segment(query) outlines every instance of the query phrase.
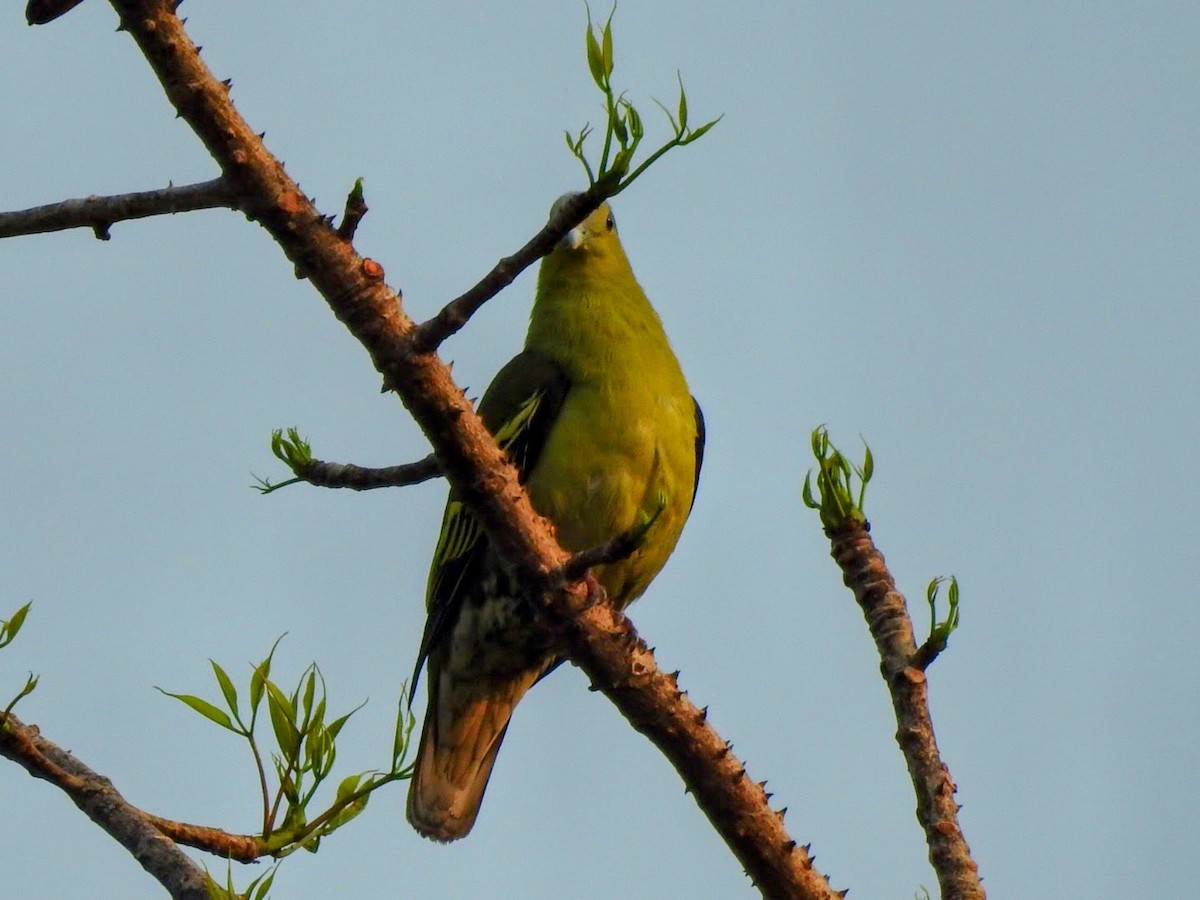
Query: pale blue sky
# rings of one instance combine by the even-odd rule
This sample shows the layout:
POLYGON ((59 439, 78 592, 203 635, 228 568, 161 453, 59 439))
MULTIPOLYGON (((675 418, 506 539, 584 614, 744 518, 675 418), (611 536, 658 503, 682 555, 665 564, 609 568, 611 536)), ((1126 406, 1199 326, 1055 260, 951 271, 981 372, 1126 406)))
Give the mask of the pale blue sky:
MULTIPOLYGON (((617 79, 659 132, 652 95, 670 101, 681 69, 695 120, 726 114, 709 137, 665 160, 615 204, 626 247, 705 408, 710 439, 698 502, 677 553, 632 617, 789 815, 793 836, 812 845, 821 869, 860 900, 908 897, 933 883, 873 646, 800 493, 811 428, 823 422, 849 451, 865 436, 878 460, 867 508, 877 539, 924 628, 923 587, 935 574, 957 574, 965 595, 961 629, 930 674, 938 741, 961 790, 962 822, 993 898, 1189 897, 1200 877, 1200 676, 1196 590, 1200 208, 1200 12, 1195 4, 624 4, 616 15, 617 79)), ((295 487, 265 500, 248 489, 250 473, 282 475, 267 448, 272 427, 297 425, 324 457, 381 465, 423 456, 426 446, 359 348, 261 231, 234 213, 216 211, 116 226, 108 244, 83 231, 0 242, 0 616, 33 598, 36 607, 18 642, 0 653, 0 696, 16 691, 30 669, 43 679, 19 712, 114 781, 130 800, 163 815, 249 831, 256 820, 256 786, 242 746, 151 688, 212 693, 209 656, 244 676, 283 630, 277 673, 320 661, 338 708, 372 700, 345 731, 339 761, 346 772, 384 764, 394 701, 420 638, 424 581, 445 491, 440 484, 360 495, 295 487)), ((371 208, 358 240, 423 318, 535 232, 554 198, 583 181, 561 138, 599 113, 584 61, 582 3, 483 3, 449 14, 438 4, 190 2, 189 29, 247 117, 329 213, 363 175, 371 208)), ((756 895, 665 761, 568 667, 521 703, 473 835, 451 848, 420 841, 403 820, 404 788, 386 793, 317 856, 293 856, 277 878, 277 897, 748 897, 756 895)), ((0 209, 205 179, 216 172, 103 2, 91 0, 50 28, 24 29, 14 8, 0 31, 0 209)), ((12 897, 158 897, 158 886, 56 791, 0 765, 0 849, 12 897)), ((534 281, 528 272, 445 348, 476 394, 521 343, 534 281)))

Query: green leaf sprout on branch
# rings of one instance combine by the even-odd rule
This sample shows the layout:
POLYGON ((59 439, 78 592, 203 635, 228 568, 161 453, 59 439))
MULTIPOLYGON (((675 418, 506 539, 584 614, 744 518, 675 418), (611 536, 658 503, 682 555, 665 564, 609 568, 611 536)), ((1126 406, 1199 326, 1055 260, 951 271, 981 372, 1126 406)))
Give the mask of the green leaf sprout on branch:
POLYGON ((232 865, 227 862, 226 882, 224 886, 217 884, 210 874, 206 872, 207 878, 206 886, 210 900, 266 900, 274 879, 279 864, 277 863, 251 881, 244 891, 237 890, 233 884, 232 865))
POLYGON ((940 653, 946 647, 949 637, 957 628, 959 624, 960 595, 958 582, 954 576, 940 577, 932 579, 927 588, 926 596, 930 611, 930 633, 926 643, 936 652, 940 653), (941 585, 948 582, 949 586, 947 592, 949 607, 946 620, 938 622, 937 600, 941 585))
POLYGON ((328 722, 326 683, 316 663, 311 664, 302 672, 296 687, 289 695, 270 677, 272 662, 280 637, 262 662, 253 667, 249 683, 249 709, 242 710, 238 690, 222 666, 210 660, 225 708, 195 695, 159 691, 177 699, 213 723, 246 739, 257 771, 263 814, 261 837, 264 855, 286 856, 298 849, 316 850, 321 838, 335 831, 363 811, 372 792, 392 782, 410 778, 412 767, 406 762, 415 718, 401 697, 388 769, 370 770, 343 778, 329 807, 310 817, 310 809, 319 788, 332 773, 337 755, 336 739, 347 722, 364 704, 328 722), (264 698, 276 748, 269 752, 275 780, 268 779, 264 755, 256 729, 264 698))
POLYGON ((265 495, 282 488, 303 481, 302 473, 313 463, 311 447, 308 442, 299 435, 298 428, 288 428, 285 437, 283 429, 276 429, 272 431, 271 446, 273 455, 286 464, 296 477, 277 484, 272 484, 269 479, 265 479, 254 476, 256 484, 252 486, 265 495))
POLYGON ((598 166, 594 170, 584 151, 585 142, 594 129, 587 124, 575 135, 566 131, 566 142, 570 151, 583 165, 591 185, 600 184, 606 197, 613 197, 625 189, 648 168, 672 148, 685 146, 700 138, 721 120, 722 116, 693 129, 688 125, 688 105, 681 75, 678 76, 680 92, 675 115, 660 101, 653 101, 665 112, 674 135, 635 169, 631 169, 636 151, 645 134, 644 125, 640 114, 624 93, 617 94, 611 84, 614 65, 611 22, 616 10, 615 5, 598 36, 589 8, 586 41, 587 62, 593 81, 604 95, 606 124, 604 141, 598 166))
POLYGON ((812 432, 811 440, 812 452, 818 464, 816 479, 817 494, 814 498, 810 471, 806 474, 802 495, 805 506, 818 510, 823 526, 829 531, 851 522, 866 524, 864 509, 866 487, 873 474, 873 454, 864 441, 864 460, 861 466, 853 464, 830 442, 827 428, 822 425, 812 432), (855 478, 858 482, 856 492, 855 478))
POLYGON ((11 643, 20 631, 31 608, 32 600, 15 611, 8 620, 0 620, 0 650, 11 643))
MULTIPOLYGON (((32 606, 32 600, 14 612, 8 620, 0 620, 0 649, 6 647, 14 640, 21 629, 32 606)), ((0 712, 0 727, 2 727, 9 714, 20 700, 27 696, 35 690, 39 681, 39 677, 30 672, 24 685, 0 712)))

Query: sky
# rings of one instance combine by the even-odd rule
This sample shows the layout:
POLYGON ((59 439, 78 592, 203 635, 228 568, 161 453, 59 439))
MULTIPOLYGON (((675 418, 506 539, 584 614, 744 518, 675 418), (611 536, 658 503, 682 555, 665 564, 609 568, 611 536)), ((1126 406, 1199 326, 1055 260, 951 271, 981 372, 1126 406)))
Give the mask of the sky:
MULTIPOLYGON (((1194 4, 699 4, 628 2, 615 17, 616 82, 645 115, 648 145, 667 134, 652 97, 672 105, 680 71, 694 122, 725 116, 700 142, 670 154, 614 203, 625 247, 706 412, 708 442, 697 505, 672 560, 631 614, 640 631, 788 814, 788 825, 836 886, 863 900, 936 892, 874 647, 813 514, 799 500, 813 427, 823 424, 850 455, 869 443, 877 464, 865 511, 922 634, 928 626, 924 585, 951 573, 962 583, 961 626, 929 673, 937 742, 958 786, 962 825, 991 897, 1186 897, 1200 878, 1200 665, 1195 648, 1200 362, 1199 8, 1194 4)), ((274 671, 285 682, 317 660, 336 712, 369 700, 341 734, 338 775, 386 765, 395 703, 420 641, 425 580, 445 493, 442 483, 360 494, 298 486, 261 498, 250 475, 287 477, 268 449, 272 428, 297 426, 322 458, 383 466, 422 457, 428 446, 359 347, 260 229, 227 210, 116 224, 107 243, 84 230, 0 241, 0 618, 33 599, 25 630, 0 656, 0 696, 15 694, 32 670, 42 681, 17 712, 113 781, 130 801, 164 816, 250 832, 258 815, 256 777, 245 746, 153 688, 216 696, 210 657, 241 682, 283 631, 274 671)), ((338 213, 355 178, 364 178, 370 208, 356 245, 382 264, 415 319, 427 318, 537 231, 556 196, 587 184, 561 137, 602 114, 585 62, 583 3, 384 4, 190 2, 188 29, 248 120, 327 213, 338 213)), ((404 784, 379 793, 358 821, 279 870, 274 897, 756 897, 667 762, 567 665, 521 702, 472 835, 452 847, 423 842, 404 821, 404 784)), ((25 28, 15 4, 0 31, 0 209, 205 180, 217 169, 179 119, 107 3, 90 0, 51 27, 25 28)), ((0 767, 0 857, 12 897, 157 898, 162 889, 55 789, 6 764, 0 767)), ((474 394, 521 345, 535 280, 530 269, 443 348, 474 394)))

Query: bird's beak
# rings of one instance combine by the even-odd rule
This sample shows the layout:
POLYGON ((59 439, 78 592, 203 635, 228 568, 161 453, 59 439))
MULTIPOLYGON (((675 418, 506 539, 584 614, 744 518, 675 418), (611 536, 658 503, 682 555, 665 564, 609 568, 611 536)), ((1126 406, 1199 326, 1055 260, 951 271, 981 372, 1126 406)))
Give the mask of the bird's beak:
POLYGON ((585 236, 582 223, 568 231, 563 237, 560 242, 560 246, 569 250, 577 250, 584 244, 585 236))

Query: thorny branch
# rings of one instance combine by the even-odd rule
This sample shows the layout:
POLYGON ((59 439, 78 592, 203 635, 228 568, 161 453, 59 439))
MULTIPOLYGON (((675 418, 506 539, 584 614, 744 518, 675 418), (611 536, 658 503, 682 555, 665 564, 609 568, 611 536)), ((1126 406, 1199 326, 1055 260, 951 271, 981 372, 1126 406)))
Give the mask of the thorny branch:
POLYGON ((831 541, 831 554, 842 570, 845 584, 854 592, 882 660, 881 671, 892 698, 898 728, 896 737, 907 764, 917 800, 917 818, 925 833, 931 865, 937 872, 943 900, 982 900, 986 896, 976 865, 957 819, 959 807, 955 800, 956 786, 937 746, 928 700, 928 687, 923 665, 929 664, 916 644, 905 598, 897 589, 881 552, 875 547, 866 522, 848 518, 837 527, 826 529, 831 541))
MULTIPOLYGON (((678 686, 676 674, 664 675, 627 618, 604 603, 588 603, 598 589, 594 579, 555 584, 549 574, 573 570, 572 557, 557 545, 551 530, 531 506, 517 476, 434 350, 481 306, 604 199, 603 186, 595 186, 562 207, 560 215, 515 255, 502 260, 483 280, 419 328, 404 312, 399 295, 387 286, 379 263, 360 257, 296 185, 233 106, 227 83, 219 81, 208 69, 174 13, 175 0, 110 0, 120 17, 121 29, 131 34, 160 81, 169 100, 216 160, 240 210, 269 231, 298 272, 313 283, 339 319, 363 345, 389 388, 396 391, 435 449, 439 467, 474 509, 497 551, 530 583, 544 586, 543 610, 549 625, 564 641, 566 653, 618 707, 636 729, 647 735, 672 762, 699 804, 765 896, 785 898, 831 898, 839 895, 782 826, 783 812, 771 810, 764 787, 751 779, 729 745, 707 723, 706 710, 698 709, 678 686)), ((82 223, 95 226, 95 215, 82 223)))
MULTIPOLYGON (((513 470, 441 360, 414 340, 414 322, 403 312, 399 296, 384 283, 381 266, 361 257, 337 235, 235 109, 226 86, 207 69, 167 0, 110 0, 154 70, 170 100, 246 199, 246 212, 270 232, 287 256, 323 295, 339 319, 366 348, 386 384, 395 389, 432 444, 444 472, 476 512, 497 551, 534 581, 559 568, 569 559, 531 505, 513 470)), ((773 897, 834 897, 826 879, 812 867, 808 854, 789 837, 766 795, 669 675, 663 675, 625 617, 603 604, 586 605, 588 586, 578 583, 548 593, 544 599, 547 615, 563 622, 567 652, 635 725, 665 751, 716 828, 763 891, 773 897)), ((569 213, 577 219, 561 222, 561 236, 602 199, 584 192, 569 213)))

